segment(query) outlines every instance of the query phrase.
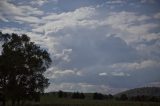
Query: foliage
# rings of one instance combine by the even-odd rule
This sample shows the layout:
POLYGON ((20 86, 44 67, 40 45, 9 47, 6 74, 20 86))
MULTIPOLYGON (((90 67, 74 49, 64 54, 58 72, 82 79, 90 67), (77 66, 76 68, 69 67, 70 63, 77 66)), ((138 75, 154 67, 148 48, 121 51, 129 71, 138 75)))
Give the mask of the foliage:
POLYGON ((140 101, 142 102, 134 101, 120 101, 112 99, 107 100, 105 99, 101 100, 97 100, 93 99, 91 95, 94 95, 92 94, 88 94, 84 93, 85 97, 85 99, 80 99, 64 98, 59 98, 55 95, 47 95, 49 94, 41 96, 40 106, 160 106, 160 103, 158 102, 146 102, 140 101))
POLYGON ((93 95, 93 99, 97 99, 100 100, 104 99, 104 95, 100 93, 94 93, 93 95))
POLYGON ((6 98, 11 99, 13 103, 13 106, 15 103, 13 102, 17 101, 18 102, 26 100, 31 100, 36 99, 41 95, 39 94, 45 90, 43 89, 49 85, 48 81, 49 80, 45 78, 43 74, 49 66, 51 62, 51 61, 50 57, 48 53, 45 49, 41 49, 40 46, 36 45, 35 43, 30 41, 30 39, 27 35, 23 34, 24 35, 20 36, 16 34, 6 34, 0 33, 0 38, 2 45, 2 49, 0 57, 0 87, 6 98))
POLYGON ((75 99, 84 99, 85 97, 85 95, 83 93, 75 92, 72 94, 72 98, 75 99))
POLYGON ((126 101, 124 100, 128 100, 128 98, 126 94, 121 94, 120 99, 121 100, 126 101))
POLYGON ((58 90, 58 97, 61 98, 66 98, 67 97, 67 93, 60 90, 59 92, 58 90))

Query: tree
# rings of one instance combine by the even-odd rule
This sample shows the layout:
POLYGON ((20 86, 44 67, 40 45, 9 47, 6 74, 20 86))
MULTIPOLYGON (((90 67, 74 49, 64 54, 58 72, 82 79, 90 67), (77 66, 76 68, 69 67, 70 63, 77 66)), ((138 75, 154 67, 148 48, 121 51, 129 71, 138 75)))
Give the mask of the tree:
POLYGON ((94 93, 93 95, 93 99, 101 100, 104 99, 104 95, 100 93, 94 93))
POLYGON ((84 93, 80 93, 79 98, 81 99, 85 99, 85 97, 84 93))
POLYGON ((67 98, 68 94, 67 96, 67 92, 62 92, 64 91, 60 90, 57 92, 59 98, 67 98))
POLYGON ((5 106, 5 103, 4 96, 0 91, 0 106, 5 106))
POLYGON ((2 48, 0 56, 0 87, 2 91, 5 96, 5 98, 9 99, 12 101, 12 105, 20 105, 20 101, 22 103, 23 101, 36 99, 40 96, 38 95, 43 92, 45 87, 49 85, 47 77, 46 79, 43 74, 49 66, 51 62, 51 60, 49 54, 45 49, 41 49, 40 46, 36 45, 35 43, 30 41, 30 38, 26 35, 24 34, 20 36, 16 34, 4 34, 0 32, 0 40, 2 44, 2 48))
POLYGON ((64 94, 63 91, 59 90, 61 91, 58 91, 58 97, 61 98, 65 95, 64 94))
POLYGON ((78 99, 79 95, 79 93, 78 92, 74 92, 72 95, 73 100, 74 99, 78 99))
POLYGON ((126 94, 121 94, 120 99, 121 100, 125 100, 123 101, 128 100, 128 98, 126 94))
POLYGON ((108 97, 108 99, 113 99, 115 97, 111 94, 109 94, 108 97))
POLYGON ((85 99, 85 95, 83 93, 75 92, 72 94, 72 98, 75 99, 85 99))

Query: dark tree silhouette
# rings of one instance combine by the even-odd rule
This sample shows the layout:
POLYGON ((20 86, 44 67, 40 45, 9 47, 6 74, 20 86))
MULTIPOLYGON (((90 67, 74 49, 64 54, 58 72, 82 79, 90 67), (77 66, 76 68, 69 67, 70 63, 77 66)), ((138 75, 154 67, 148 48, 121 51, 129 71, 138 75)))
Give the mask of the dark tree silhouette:
POLYGON ((128 98, 126 94, 122 94, 120 97, 120 100, 124 100, 122 101, 128 100, 128 98))
POLYGON ((60 90, 57 92, 59 98, 67 98, 68 94, 67 96, 67 92, 62 92, 64 91, 60 90))
POLYGON ((3 94, 0 90, 0 106, 5 106, 5 99, 3 94))
POLYGON ((75 99, 85 99, 85 95, 83 93, 75 92, 72 94, 72 98, 75 99))
POLYGON ((108 97, 108 99, 113 99, 115 97, 111 94, 109 94, 108 97))
POLYGON ((79 93, 78 92, 74 92, 72 95, 73 100, 74 99, 77 99, 79 97, 79 93))
POLYGON ((12 105, 15 106, 19 106, 21 101, 21 103, 27 99, 28 100, 35 100, 39 99, 39 94, 43 92, 45 87, 49 86, 48 79, 45 78, 43 74, 49 66, 51 62, 51 61, 50 57, 48 53, 45 49, 41 49, 40 46, 36 45, 35 43, 30 41, 30 38, 26 35, 24 35, 24 34, 20 36, 16 34, 4 34, 0 32, 0 39, 2 46, 2 48, 0 56, 0 87, 2 91, 6 98, 8 98, 12 101, 12 105))
POLYGON ((61 98, 63 97, 64 93, 64 92, 60 90, 59 92, 58 90, 58 97, 61 98))
POLYGON ((81 99, 85 99, 85 97, 84 93, 80 93, 79 99, 80 98, 81 99))
POLYGON ((102 100, 104 99, 104 95, 100 93, 94 93, 93 95, 93 99, 102 100))

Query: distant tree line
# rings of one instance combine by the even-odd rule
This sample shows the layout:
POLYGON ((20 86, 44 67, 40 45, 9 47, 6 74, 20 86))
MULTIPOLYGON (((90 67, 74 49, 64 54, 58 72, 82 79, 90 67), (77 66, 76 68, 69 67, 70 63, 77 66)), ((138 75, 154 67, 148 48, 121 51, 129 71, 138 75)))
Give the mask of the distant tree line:
POLYGON ((93 93, 92 92, 91 97, 88 97, 88 95, 84 93, 76 92, 71 93, 69 92, 65 92, 61 90, 60 91, 52 93, 52 94, 57 96, 59 98, 68 98, 77 99, 81 99, 92 98, 90 99, 97 100, 108 100, 123 101, 141 101, 148 102, 146 101, 151 102, 160 102, 160 97, 152 96, 139 95, 135 96, 127 96, 126 94, 122 94, 117 96, 118 95, 107 94, 109 95, 100 93, 95 92, 97 93, 93 93))
POLYGON ((60 91, 57 92, 57 96, 60 98, 67 98, 80 99, 85 99, 85 97, 84 93, 75 92, 71 94, 70 93, 64 92, 60 90, 60 91))
POLYGON ((160 97, 154 96, 147 96, 143 95, 131 96, 128 97, 126 94, 122 94, 119 96, 114 96, 110 94, 109 95, 105 95, 100 93, 94 93, 93 95, 93 99, 101 100, 105 100, 103 99, 107 100, 111 100, 124 101, 137 101, 152 102, 160 102, 160 97))
POLYGON ((106 95, 99 93, 94 93, 93 95, 93 99, 97 100, 95 99, 99 100, 108 99, 113 99, 113 95, 109 94, 110 95, 106 95))
POLYGON ((76 92, 72 94, 72 98, 75 99, 85 99, 85 95, 82 93, 76 92))

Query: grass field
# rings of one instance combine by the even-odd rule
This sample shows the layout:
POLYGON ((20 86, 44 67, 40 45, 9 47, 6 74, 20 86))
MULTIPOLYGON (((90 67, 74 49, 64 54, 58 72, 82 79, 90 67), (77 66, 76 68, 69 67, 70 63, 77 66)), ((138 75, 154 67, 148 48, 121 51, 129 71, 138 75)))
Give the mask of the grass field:
MULTIPOLYGON (((159 103, 157 102, 139 102, 127 101, 123 101, 107 100, 95 100, 83 99, 85 100, 80 99, 76 99, 62 98, 56 98, 42 97, 40 102, 34 103, 28 103, 24 105, 27 106, 160 106, 160 101, 159 103)), ((11 105, 6 105, 9 106, 11 105)))
MULTIPOLYGON (((87 95, 85 99, 80 99, 64 98, 58 98, 57 96, 53 95, 45 95, 41 96, 40 102, 34 103, 36 102, 29 102, 24 105, 25 106, 160 106, 160 102, 142 102, 126 101, 119 101, 112 99, 114 100, 93 100, 91 94, 85 94, 87 95)), ((10 106, 9 104, 5 106, 10 106)))
POLYGON ((127 101, 123 101, 107 100, 93 100, 88 98, 84 99, 77 99, 63 98, 59 98, 51 96, 42 96, 41 99, 40 103, 38 103, 30 106, 160 106, 160 103, 152 102, 139 102, 127 101))

